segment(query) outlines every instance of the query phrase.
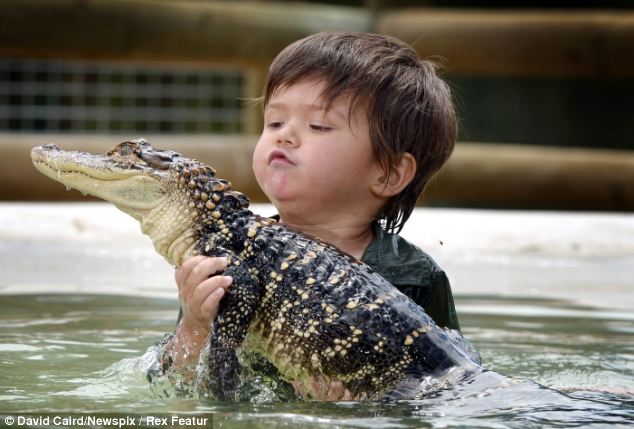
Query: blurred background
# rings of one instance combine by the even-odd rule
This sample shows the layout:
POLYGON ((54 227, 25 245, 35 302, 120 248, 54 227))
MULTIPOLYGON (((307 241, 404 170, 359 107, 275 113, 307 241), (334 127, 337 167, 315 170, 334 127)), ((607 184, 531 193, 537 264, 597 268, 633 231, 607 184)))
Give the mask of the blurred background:
MULTIPOLYGON (((286 426, 363 425, 375 427, 421 425, 516 427, 614 425, 631 418, 634 378, 634 115, 634 0, 434 0, 262 1, 162 0, 1 0, 0 5, 0 348, 1 410, 153 411, 170 412, 199 409, 189 397, 168 398, 159 386, 150 399, 142 367, 129 364, 165 332, 173 331, 178 306, 173 267, 158 255, 136 221, 108 203, 84 203, 88 199, 37 172, 30 161, 31 147, 53 142, 64 149, 103 153, 121 141, 145 136, 155 147, 172 149, 209 163, 256 203, 267 203, 252 174, 251 155, 262 126, 261 108, 248 101, 260 95, 270 62, 287 44, 318 31, 335 30, 390 33, 412 45, 421 56, 441 62, 453 91, 461 122, 459 140, 451 160, 429 186, 401 235, 429 253, 448 274, 464 334, 481 350, 486 368, 535 381, 573 397, 592 399, 594 405, 621 407, 618 414, 557 405, 548 395, 532 400, 513 390, 495 392, 493 384, 470 384, 453 402, 441 397, 441 407, 415 405, 415 410, 295 408, 212 408, 220 419, 259 424, 284 415, 286 426)), ((255 204, 255 213, 273 215, 272 204, 255 204)))
POLYGON ((445 77, 452 86, 461 121, 459 143, 451 160, 420 200, 430 206, 517 209, 606 211, 630 212, 634 206, 634 2, 625 0, 585 1, 393 1, 371 0, 329 1, 92 0, 4 0, 0 22, 0 200, 64 200, 84 198, 35 172, 28 155, 32 146, 53 142, 64 148, 101 152, 128 138, 146 137, 157 147, 171 148, 210 163, 257 203, 265 201, 252 176, 250 156, 262 124, 260 107, 247 101, 260 95, 269 63, 281 49, 293 41, 321 30, 369 31, 393 35, 411 44, 423 56, 445 64, 445 77))

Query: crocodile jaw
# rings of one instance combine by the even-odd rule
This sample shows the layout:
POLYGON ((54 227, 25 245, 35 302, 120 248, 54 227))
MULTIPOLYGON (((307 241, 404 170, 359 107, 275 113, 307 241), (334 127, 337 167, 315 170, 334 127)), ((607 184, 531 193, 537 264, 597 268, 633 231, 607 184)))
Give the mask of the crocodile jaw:
POLYGON ((139 220, 144 213, 156 207, 164 200, 166 193, 160 177, 148 175, 138 170, 118 168, 109 165, 104 155, 94 155, 78 152, 69 152, 57 150, 52 146, 35 147, 31 154, 34 166, 41 172, 52 179, 65 185, 68 189, 73 188, 85 195, 91 195, 112 203, 134 217, 139 220))
POLYGON ((69 189, 75 189, 86 195, 90 195, 112 203, 121 210, 139 221, 143 233, 150 237, 157 251, 172 265, 178 265, 192 253, 193 244, 192 219, 182 215, 180 209, 187 203, 174 200, 174 194, 170 197, 166 184, 167 178, 159 174, 150 174, 146 171, 122 167, 118 167, 110 161, 106 155, 93 155, 88 153, 62 151, 52 144, 34 148, 31 153, 33 164, 38 170, 50 178, 63 184, 69 189))

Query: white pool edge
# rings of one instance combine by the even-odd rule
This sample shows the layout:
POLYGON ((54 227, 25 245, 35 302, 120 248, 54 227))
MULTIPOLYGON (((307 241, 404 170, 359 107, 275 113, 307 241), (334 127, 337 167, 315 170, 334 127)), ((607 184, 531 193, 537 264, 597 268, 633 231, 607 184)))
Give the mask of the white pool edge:
MULTIPOLYGON (((563 299, 586 305, 624 310, 634 308, 634 215, 613 213, 574 213, 416 208, 402 235, 429 253, 448 272, 455 295, 526 296, 547 299, 563 299)), ((0 203, 0 294, 89 293, 156 297, 176 299, 176 289, 173 279, 173 268, 155 253, 148 238, 142 235, 136 221, 107 203, 0 203)), ((254 211, 267 216, 275 212, 271 205, 253 205, 254 211)))

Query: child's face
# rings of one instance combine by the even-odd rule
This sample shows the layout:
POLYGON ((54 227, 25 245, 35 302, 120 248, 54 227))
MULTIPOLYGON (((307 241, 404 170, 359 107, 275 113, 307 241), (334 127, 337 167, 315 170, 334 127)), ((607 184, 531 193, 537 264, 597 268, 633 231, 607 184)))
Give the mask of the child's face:
POLYGON ((371 206, 370 201, 374 198, 370 186, 380 170, 373 157, 367 118, 363 108, 357 106, 349 115, 350 99, 346 97, 337 98, 326 112, 320 96, 324 85, 318 80, 307 80, 277 90, 270 99, 264 113, 264 128, 255 150, 253 158, 253 166, 256 178, 260 186, 282 215, 287 211, 296 215, 331 217, 354 214, 362 215, 371 206))

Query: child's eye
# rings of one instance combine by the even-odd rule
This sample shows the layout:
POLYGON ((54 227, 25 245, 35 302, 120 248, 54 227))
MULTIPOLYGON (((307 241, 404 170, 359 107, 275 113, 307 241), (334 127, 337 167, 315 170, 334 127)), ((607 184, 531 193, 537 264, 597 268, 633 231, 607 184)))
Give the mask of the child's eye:
POLYGON ((267 128, 271 128, 276 129, 281 127, 282 126, 282 122, 274 122, 276 121, 267 123, 267 128))
POLYGON ((314 131, 323 133, 326 132, 333 130, 331 129, 333 128, 317 124, 310 124, 310 128, 314 131))

